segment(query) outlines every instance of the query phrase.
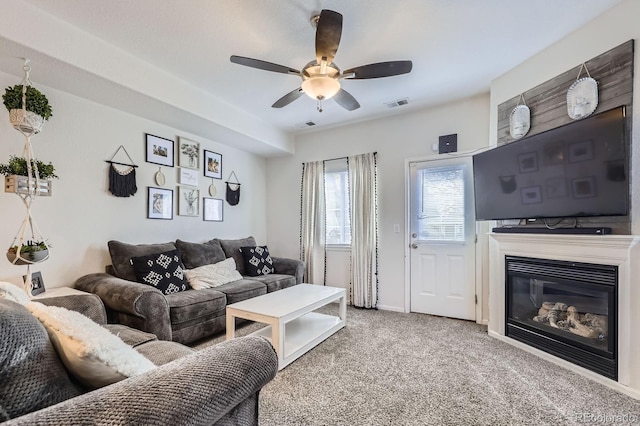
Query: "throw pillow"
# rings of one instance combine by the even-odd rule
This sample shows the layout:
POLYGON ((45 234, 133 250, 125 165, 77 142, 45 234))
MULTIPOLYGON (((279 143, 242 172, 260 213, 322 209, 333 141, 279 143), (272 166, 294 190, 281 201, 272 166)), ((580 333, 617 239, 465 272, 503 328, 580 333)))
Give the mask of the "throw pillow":
POLYGON ((17 286, 7 282, 0 282, 0 299, 5 299, 13 301, 20 304, 25 305, 30 302, 30 299, 26 292, 21 288, 17 286))
POLYGON ((60 358, 70 373, 86 386, 92 388, 97 388, 117 382, 125 378, 141 374, 156 368, 154 364, 107 330, 91 320, 77 312, 54 306, 48 306, 35 302, 30 302, 27 307, 33 315, 38 318, 45 327, 53 344, 57 351, 60 358))
POLYGON ((136 275, 131 262, 131 258, 150 255, 176 249, 175 243, 153 244, 144 244, 136 245, 119 242, 119 241, 112 240, 108 242, 108 247, 111 259, 113 270, 116 276, 123 279, 131 281, 136 281, 136 275))
POLYGON ((185 278, 184 273, 185 268, 180 258, 180 253, 176 250, 172 250, 166 252, 132 258, 131 260, 136 276, 138 282, 154 286, 161 291, 165 295, 187 290, 188 284, 185 278))
POLYGON ((242 277, 236 268, 235 260, 232 257, 225 260, 214 264, 206 265, 197 268, 185 270, 185 274, 188 280, 189 284, 193 289, 200 290, 206 288, 211 288, 242 279, 242 277))
POLYGON ((267 246, 254 246, 252 247, 241 247, 241 251, 243 256, 245 274, 249 276, 254 276, 265 275, 276 272, 273 266, 273 261, 269 253, 267 246))
POLYGON ((2 342, 0 352, 0 423, 47 407, 77 396, 82 392, 72 383, 68 373, 55 350, 45 329, 39 321, 22 305, 7 299, 0 298, 0 334, 2 342))
POLYGON ((183 241, 178 239, 175 244, 181 255, 182 261, 187 269, 192 269, 226 260, 225 254, 219 244, 203 243, 194 243, 183 241))
POLYGON ((209 242, 209 243, 217 241, 222 248, 227 258, 232 256, 236 262, 237 269, 241 275, 247 275, 244 270, 244 264, 243 255, 241 251, 241 247, 250 246, 258 246, 253 236, 249 236, 249 237, 241 239, 224 240, 220 239, 215 239, 209 242))

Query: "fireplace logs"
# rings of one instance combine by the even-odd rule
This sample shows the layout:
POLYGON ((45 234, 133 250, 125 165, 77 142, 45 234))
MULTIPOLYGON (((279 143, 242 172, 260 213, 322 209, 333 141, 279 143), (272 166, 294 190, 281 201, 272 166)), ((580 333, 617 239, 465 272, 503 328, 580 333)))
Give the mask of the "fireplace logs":
POLYGON ((564 330, 586 338, 595 339, 602 339, 607 337, 607 331, 608 325, 607 320, 607 316, 590 313, 580 314, 575 306, 568 306, 564 303, 559 302, 555 303, 545 301, 539 309, 537 316, 533 317, 533 320, 540 323, 547 324, 552 327, 564 330))

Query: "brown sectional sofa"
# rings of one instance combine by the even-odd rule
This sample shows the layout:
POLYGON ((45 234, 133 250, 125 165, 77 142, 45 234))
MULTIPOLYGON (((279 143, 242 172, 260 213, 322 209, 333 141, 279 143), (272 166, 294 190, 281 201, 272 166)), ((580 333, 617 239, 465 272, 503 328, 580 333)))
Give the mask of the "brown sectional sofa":
POLYGON ((102 299, 106 307, 109 322, 123 324, 155 335, 162 340, 172 340, 180 343, 187 344, 225 330, 226 305, 302 283, 305 265, 301 260, 273 257, 275 273, 256 277, 244 276, 244 265, 240 247, 257 245, 253 236, 243 239, 226 240, 214 239, 201 244, 178 240, 174 243, 133 245, 115 241, 108 242, 112 263, 105 273, 94 273, 79 278, 74 285, 77 289, 96 294, 102 299), (202 290, 189 290, 166 295, 151 285, 137 283, 130 258, 165 252, 178 248, 185 268, 190 269, 218 262, 230 257, 235 259, 237 268, 244 279, 202 290))

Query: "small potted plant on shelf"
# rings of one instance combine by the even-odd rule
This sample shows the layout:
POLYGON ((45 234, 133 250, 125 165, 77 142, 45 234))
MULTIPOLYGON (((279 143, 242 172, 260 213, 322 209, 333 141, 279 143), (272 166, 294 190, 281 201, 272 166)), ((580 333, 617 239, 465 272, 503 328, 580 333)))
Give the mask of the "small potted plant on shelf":
POLYGON ((14 128, 28 134, 34 134, 40 132, 45 121, 49 119, 52 115, 52 109, 46 96, 37 89, 31 86, 27 86, 26 93, 26 115, 24 114, 22 96, 23 98, 23 85, 15 85, 12 87, 7 87, 3 96, 3 102, 10 114, 10 121, 14 128))
MULTIPOLYGON (((32 181, 32 188, 29 188, 27 160, 24 157, 11 156, 7 164, 0 163, 0 174, 5 175, 5 192, 24 194, 30 194, 29 189, 33 192, 33 187, 36 183, 32 181)), ((35 178, 35 170, 37 169, 40 182, 37 195, 51 195, 51 179, 59 177, 55 173, 55 168, 52 163, 45 164, 44 162, 34 159, 31 160, 32 170, 32 178, 35 178)))
POLYGON ((17 245, 10 247, 7 252, 7 258, 13 265, 26 265, 41 262, 47 259, 49 255, 49 247, 45 241, 33 240, 27 240, 21 246, 17 245))

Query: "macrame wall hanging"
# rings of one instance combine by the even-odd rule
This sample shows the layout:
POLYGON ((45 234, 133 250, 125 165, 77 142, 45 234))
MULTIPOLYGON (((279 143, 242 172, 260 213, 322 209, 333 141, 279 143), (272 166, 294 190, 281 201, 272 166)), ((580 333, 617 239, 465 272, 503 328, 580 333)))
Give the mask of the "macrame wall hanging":
POLYGON ((31 298, 32 294, 32 282, 31 265, 37 263, 45 261, 49 258, 49 244, 43 236, 32 215, 32 205, 38 195, 51 195, 50 189, 45 182, 41 180, 30 137, 39 133, 42 129, 45 119, 31 111, 27 111, 27 98, 28 88, 33 86, 29 75, 31 69, 29 63, 26 59, 23 67, 24 77, 21 83, 22 87, 22 108, 10 110, 10 121, 14 128, 20 132, 25 138, 24 151, 24 157, 26 161, 27 171, 26 181, 21 184, 16 184, 13 191, 20 197, 26 209, 26 215, 7 253, 8 260, 14 265, 27 265, 27 273, 24 280, 24 290, 31 298))
POLYGON ((104 160, 111 165, 109 165, 109 190, 115 197, 127 197, 132 196, 137 192, 136 177, 136 172, 134 169, 138 167, 133 161, 122 144, 120 146, 109 160, 104 160), (113 161, 114 157, 122 150, 130 161, 130 163, 125 163, 113 161), (117 166, 115 165, 124 166, 127 168, 122 170, 115 167, 117 166))
POLYGON ((240 188, 241 184, 240 184, 236 175, 234 171, 232 171, 227 181, 225 181, 226 187, 226 201, 232 206, 238 205, 240 198, 240 188), (233 176, 235 178, 235 182, 230 180, 233 176))
POLYGON ((530 110, 525 102, 524 95, 521 93, 519 104, 510 112, 509 122, 510 134, 513 139, 520 139, 528 133, 530 129, 530 110))
POLYGON ((578 120, 588 117, 596 110, 598 103, 598 85, 596 80, 591 77, 585 63, 583 63, 580 68, 575 82, 570 87, 567 92, 567 112, 571 119, 578 120), (588 76, 580 78, 583 68, 588 76))

